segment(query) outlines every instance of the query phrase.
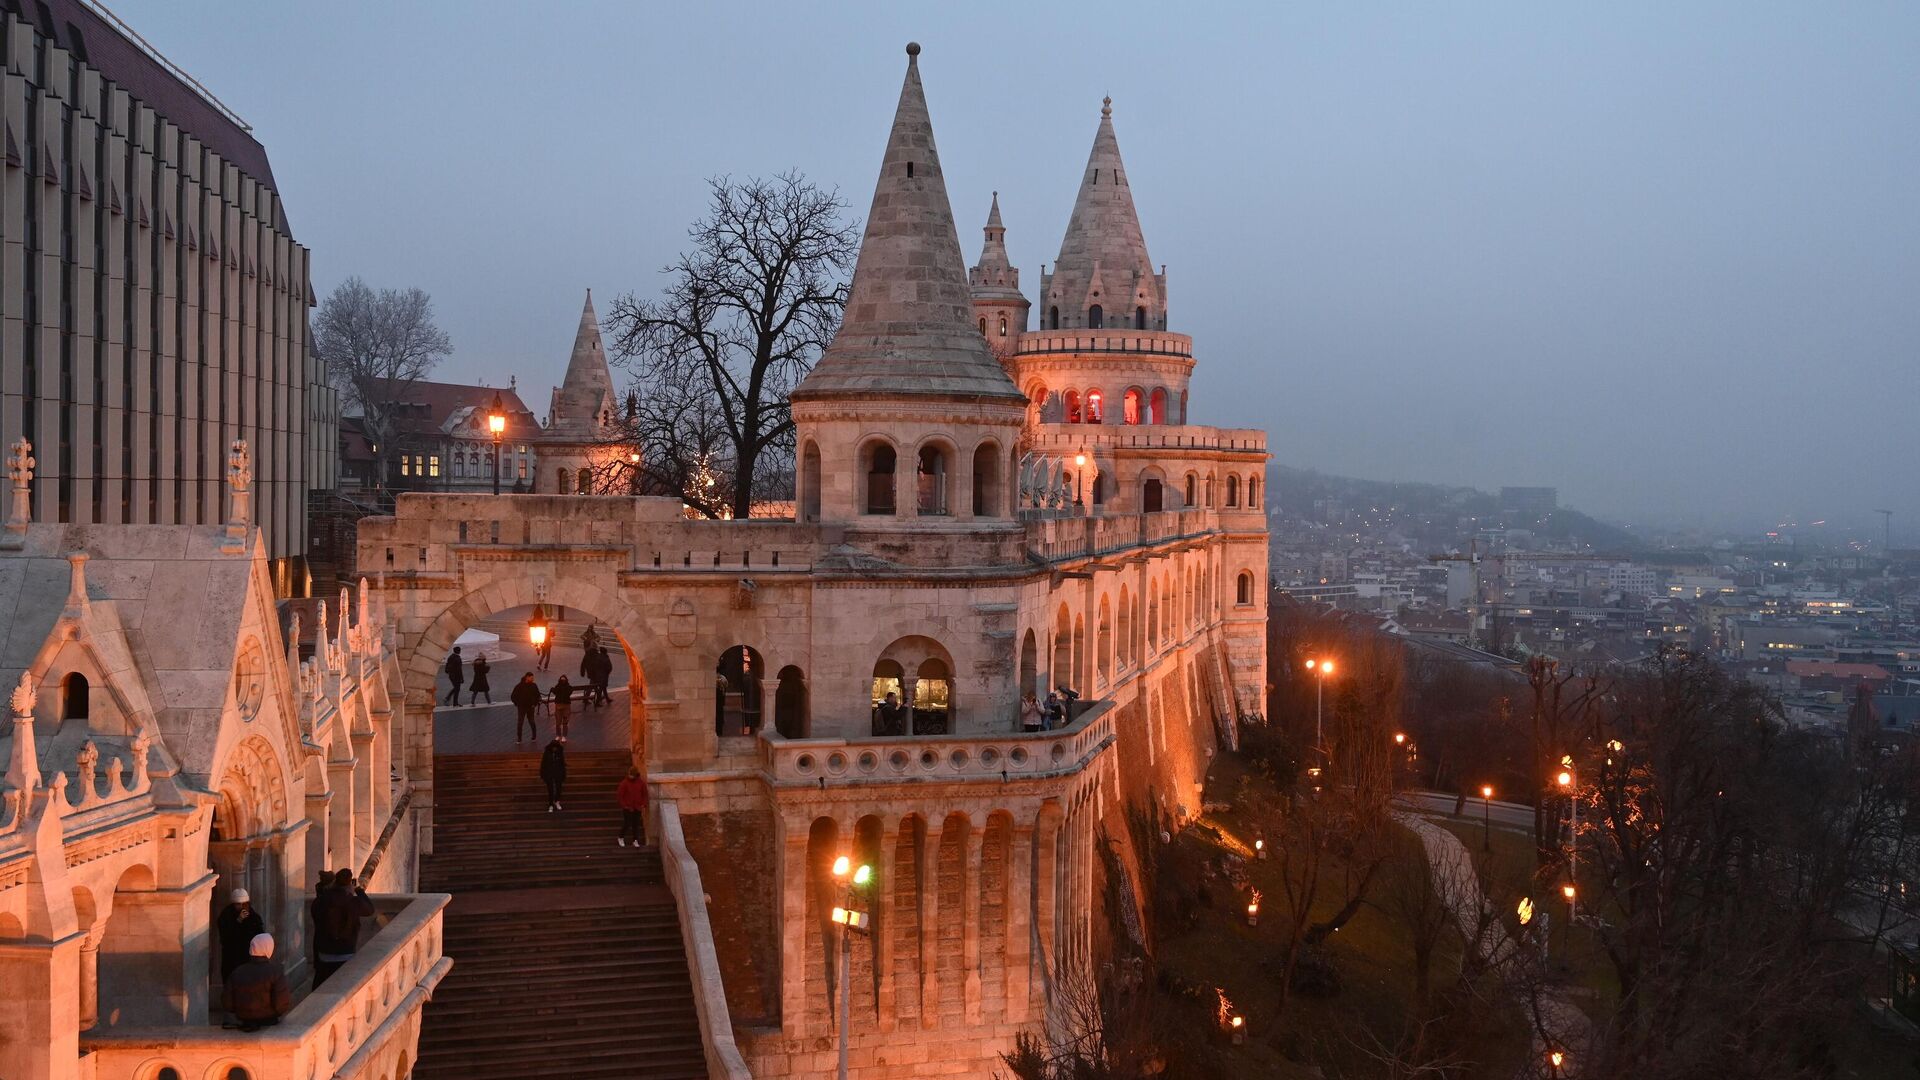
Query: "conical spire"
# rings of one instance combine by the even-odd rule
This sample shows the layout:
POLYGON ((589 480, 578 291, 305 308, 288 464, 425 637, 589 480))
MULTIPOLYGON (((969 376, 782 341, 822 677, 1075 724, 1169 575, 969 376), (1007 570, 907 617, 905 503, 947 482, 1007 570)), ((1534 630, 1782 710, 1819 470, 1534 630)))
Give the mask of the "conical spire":
POLYGON ((965 400, 1024 400, 973 325, 968 280, 917 67, 918 44, 908 45, 908 65, 854 274, 842 326, 817 365, 791 394, 792 400, 833 397, 934 397, 965 400))
POLYGON ((968 273, 975 301, 998 299, 1023 299, 1018 292, 1018 270, 1011 265, 1005 244, 1005 232, 995 191, 987 222, 984 228, 984 242, 979 262, 968 273))
POLYGON ((1058 307, 1060 327, 1087 327, 1094 324, 1096 307, 1102 326, 1165 329, 1166 297, 1164 276, 1156 273, 1147 251, 1112 123, 1111 97, 1104 100, 1101 117, 1077 198, 1054 270, 1042 282, 1045 325, 1052 326, 1053 309, 1058 307))
POLYGON ((613 404, 613 381, 606 357, 590 290, 588 288, 564 382, 553 392, 549 431, 585 431, 605 426, 606 412, 613 404))

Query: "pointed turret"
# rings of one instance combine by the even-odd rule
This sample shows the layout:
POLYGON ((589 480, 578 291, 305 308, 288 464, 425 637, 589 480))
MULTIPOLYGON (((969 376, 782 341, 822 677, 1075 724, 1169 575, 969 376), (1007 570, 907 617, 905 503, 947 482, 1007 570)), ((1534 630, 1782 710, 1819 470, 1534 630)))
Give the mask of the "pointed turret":
POLYGON ((995 191, 984 232, 984 241, 979 263, 968 271, 977 327, 1003 365, 1008 363, 1015 349, 1018 335, 1026 329, 1029 303, 1019 289, 1019 270, 1011 265, 1005 244, 1005 229, 995 191))
POLYGON ((918 45, 908 45, 909 60, 840 329, 813 370, 790 395, 795 402, 829 398, 940 398, 965 401, 1023 401, 1021 396, 976 329, 968 280, 917 67, 918 45))
POLYGON ((614 401, 613 381, 606 357, 590 290, 588 288, 571 355, 562 385, 553 391, 548 430, 550 434, 579 433, 599 433, 609 422, 614 401))
POLYGON ((1147 251, 1112 124, 1111 98, 1107 97, 1070 221, 1053 271, 1042 280, 1043 328, 1111 328, 1166 329, 1166 287, 1164 273, 1156 273, 1147 251))

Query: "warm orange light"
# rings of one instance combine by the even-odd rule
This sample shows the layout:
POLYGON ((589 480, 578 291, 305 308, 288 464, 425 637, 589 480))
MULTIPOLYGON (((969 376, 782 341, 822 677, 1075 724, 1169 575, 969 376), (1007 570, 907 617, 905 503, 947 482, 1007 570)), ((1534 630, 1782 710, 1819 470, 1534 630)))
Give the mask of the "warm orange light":
POLYGON ((1564 898, 1571 901, 1576 897, 1576 889, 1574 885, 1570 883, 1562 886, 1561 890, 1564 898))
POLYGON ((488 419, 488 423, 490 432, 496 435, 503 434, 506 424, 506 418, 498 414, 491 414, 488 419))
POLYGON ((1572 787, 1573 781, 1573 777, 1570 771, 1561 771, 1556 777, 1558 785, 1564 788, 1572 787))
POLYGON ((1330 660, 1321 661, 1320 669, 1321 675, 1330 675, 1334 670, 1334 663, 1330 660))
POLYGON ((850 871, 851 867, 850 858, 844 855, 837 857, 832 865, 832 875, 837 878, 845 877, 850 871))
POLYGON ((1317 666, 1317 661, 1311 658, 1305 661, 1305 667, 1309 670, 1314 670, 1317 666))
POLYGON ((1490 799, 1494 793, 1494 788, 1490 785, 1484 785, 1481 790, 1481 793, 1484 799, 1490 799))
POLYGON ((1549 1059, 1551 1064, 1555 1069, 1559 1069, 1563 1065, 1565 1058, 1564 1052, 1557 1050, 1553 1050, 1549 1055, 1549 1059))
POLYGON ((529 635, 531 644, 536 645, 542 645, 546 642, 547 636, 547 628, 543 625, 534 625, 529 627, 529 635))
POLYGON ((1397 745, 1404 745, 1406 740, 1406 735, 1403 733, 1395 733, 1394 740, 1397 745))

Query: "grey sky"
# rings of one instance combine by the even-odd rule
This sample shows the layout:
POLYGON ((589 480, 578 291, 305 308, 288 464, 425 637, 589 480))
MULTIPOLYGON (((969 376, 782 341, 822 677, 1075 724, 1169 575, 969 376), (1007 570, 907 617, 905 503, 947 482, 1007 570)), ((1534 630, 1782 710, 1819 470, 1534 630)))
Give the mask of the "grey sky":
POLYGON ((564 367, 582 291, 651 290, 704 201, 704 176, 801 170, 842 192, 863 218, 910 40, 916 41, 964 249, 976 256, 990 191, 999 189, 1012 252, 1030 297, 1057 249, 1104 94, 1108 94, 1152 256, 1169 267, 1172 327, 1196 336, 1195 420, 1266 427, 1278 461, 1370 478, 1559 486, 1565 502, 1621 520, 1750 524, 1825 518, 1879 532, 1871 508, 1894 507, 1898 532, 1920 522, 1920 4, 1399 5, 366 3, 262 4, 255 0, 117 0, 113 9, 253 124, 270 152, 297 238, 313 249, 320 294, 348 275, 429 289, 457 350, 442 377, 519 381, 536 411, 564 367))

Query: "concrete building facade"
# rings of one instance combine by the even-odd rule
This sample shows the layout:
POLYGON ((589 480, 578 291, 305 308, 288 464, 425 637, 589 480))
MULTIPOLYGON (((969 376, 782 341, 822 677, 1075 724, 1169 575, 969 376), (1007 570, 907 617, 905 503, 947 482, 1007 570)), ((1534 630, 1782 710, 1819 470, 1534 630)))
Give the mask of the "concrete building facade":
POLYGON ((324 484, 333 434, 324 426, 338 413, 324 374, 308 350, 309 253, 293 238, 265 150, 240 120, 109 16, 81 0, 0 4, 0 143, 0 441, 26 438, 36 449, 33 508, 46 523, 209 525, 219 523, 227 446, 239 438, 255 449, 258 516, 278 592, 303 592, 304 520, 311 477, 324 484))

